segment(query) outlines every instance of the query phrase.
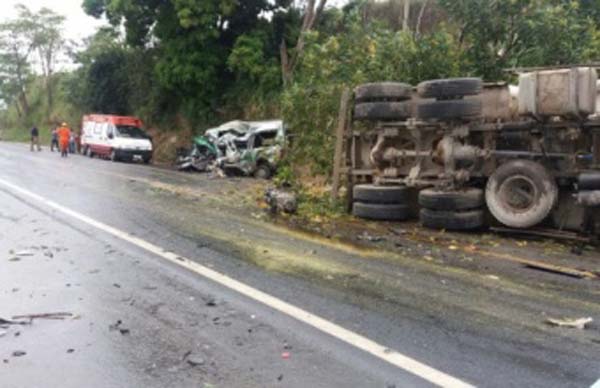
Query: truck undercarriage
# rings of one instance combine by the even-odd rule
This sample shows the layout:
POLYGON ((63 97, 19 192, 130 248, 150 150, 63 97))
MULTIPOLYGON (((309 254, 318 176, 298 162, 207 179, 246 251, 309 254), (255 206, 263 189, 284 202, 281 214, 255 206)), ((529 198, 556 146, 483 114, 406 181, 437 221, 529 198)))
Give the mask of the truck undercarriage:
POLYGON ((362 85, 354 90, 352 114, 346 129, 346 168, 349 186, 349 201, 356 216, 370 219, 400 221, 416 215, 416 208, 423 226, 441 229, 469 230, 497 224, 516 229, 526 229, 543 225, 561 229, 598 233, 600 194, 600 119, 595 116, 597 75, 594 69, 578 67, 520 74, 518 89, 505 84, 483 84, 480 79, 466 78, 426 81, 415 88, 404 83, 386 82, 362 85), (419 206, 414 205, 415 196, 419 206))

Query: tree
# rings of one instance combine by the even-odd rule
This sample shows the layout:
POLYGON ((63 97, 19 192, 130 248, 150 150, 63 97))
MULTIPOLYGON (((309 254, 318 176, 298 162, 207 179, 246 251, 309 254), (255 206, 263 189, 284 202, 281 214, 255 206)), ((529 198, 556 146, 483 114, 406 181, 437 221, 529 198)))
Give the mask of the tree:
POLYGON ((57 14, 46 8, 42 8, 36 13, 31 15, 32 25, 35 25, 34 45, 37 52, 44 79, 47 97, 47 103, 48 115, 52 110, 54 89, 53 76, 61 54, 66 46, 66 42, 62 34, 62 26, 65 20, 65 17, 57 14))
MULTIPOLYGON (((36 47, 35 42, 36 26, 32 23, 30 18, 19 18, 14 20, 10 20, 0 24, 0 75, 4 85, 11 85, 7 88, 13 92, 6 95, 16 98, 17 108, 21 114, 26 115, 29 113, 29 104, 26 93, 27 85, 28 80, 32 73, 30 58, 36 47)), ((30 12, 24 5, 18 5, 17 8, 19 15, 26 15, 30 12)), ((6 101, 7 105, 13 103, 13 101, 6 101)))
POLYGON ((517 0, 507 1, 485 0, 438 0, 439 4, 446 10, 457 29, 458 38, 474 73, 481 75, 490 80, 502 79, 505 75, 501 69, 516 66, 532 66, 566 64, 576 62, 581 58, 587 43, 591 40, 589 36, 592 20, 584 13, 580 12, 579 3, 575 1, 549 0, 517 0))
POLYGON ((303 20, 293 53, 290 55, 286 42, 282 40, 280 49, 282 76, 284 84, 288 85, 292 82, 295 70, 304 51, 306 36, 315 26, 316 23, 322 14, 328 0, 307 0, 307 3, 305 7, 303 20))
POLYGON ((90 14, 98 17, 104 15, 116 26, 124 23, 126 34, 126 41, 129 46, 155 50, 156 58, 154 69, 156 78, 166 93, 170 94, 172 101, 181 103, 192 116, 206 116, 206 112, 215 106, 223 91, 234 78, 226 63, 240 35, 252 35, 264 19, 264 15, 276 12, 290 4, 290 0, 170 0, 84 0, 84 9, 90 14))
MULTIPOLYGON (((11 92, 2 93, 4 98, 17 98, 17 111, 24 115, 28 114, 30 109, 26 91, 28 82, 33 73, 32 66, 35 62, 35 53, 42 72, 47 96, 48 115, 52 108, 54 86, 52 82, 52 77, 61 51, 64 47, 64 40, 62 36, 61 28, 65 18, 46 8, 42 8, 37 12, 33 12, 22 4, 16 6, 18 18, 0 24, 0 76, 6 89, 11 92)), ((14 101, 6 101, 11 104, 14 101)))

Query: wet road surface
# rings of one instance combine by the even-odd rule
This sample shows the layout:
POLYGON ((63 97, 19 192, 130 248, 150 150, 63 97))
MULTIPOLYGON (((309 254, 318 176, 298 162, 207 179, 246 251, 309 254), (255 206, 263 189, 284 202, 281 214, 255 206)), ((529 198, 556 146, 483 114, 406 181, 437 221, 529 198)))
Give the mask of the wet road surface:
MULTIPOLYGON (((1 144, 0 149, 0 179, 204 265, 315 314, 450 375, 477 386, 590 386, 600 377, 599 282, 556 279, 543 274, 536 282, 552 285, 546 288, 502 279, 490 281, 487 273, 477 274, 426 262, 335 244, 277 229, 253 217, 234 182, 214 180, 139 165, 119 164, 76 156, 64 161, 49 152, 30 154, 24 146, 1 144), (586 330, 551 328, 542 323, 547 316, 592 316, 596 321, 586 330)), ((3 254, 0 275, 0 317, 5 318, 25 314, 59 312, 74 314, 63 320, 34 319, 31 325, 0 328, 0 382, 6 387, 69 386, 196 386, 376 387, 431 386, 424 380, 268 307, 166 261, 138 247, 77 220, 4 186, 0 188, 0 250, 3 254)))

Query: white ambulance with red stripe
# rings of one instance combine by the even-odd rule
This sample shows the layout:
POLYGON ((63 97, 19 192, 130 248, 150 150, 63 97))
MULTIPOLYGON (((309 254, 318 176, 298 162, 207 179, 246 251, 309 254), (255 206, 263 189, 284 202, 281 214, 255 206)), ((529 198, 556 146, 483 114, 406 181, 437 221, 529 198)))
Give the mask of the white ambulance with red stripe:
POLYGON ((105 115, 99 114, 91 114, 83 117, 81 139, 81 149, 84 154, 90 157, 99 156, 99 157, 108 158, 113 161, 142 161, 147 164, 151 162, 153 153, 153 147, 151 138, 143 129, 143 123, 139 118, 128 116, 105 115))

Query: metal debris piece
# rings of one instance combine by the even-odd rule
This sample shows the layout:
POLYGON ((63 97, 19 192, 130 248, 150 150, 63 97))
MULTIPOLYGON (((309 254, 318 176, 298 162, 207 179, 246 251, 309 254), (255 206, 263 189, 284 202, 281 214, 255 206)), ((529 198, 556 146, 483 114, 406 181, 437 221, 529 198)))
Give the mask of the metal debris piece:
POLYGON ((375 242, 375 243, 384 241, 385 239, 384 237, 380 236, 374 236, 370 235, 367 231, 364 231, 362 234, 357 236, 358 241, 359 240, 371 242, 375 242))
POLYGON ((585 329, 587 324, 588 324, 594 321, 590 316, 586 318, 570 319, 561 319, 547 318, 546 323, 553 326, 564 327, 570 328, 585 329))
POLYGON ((33 314, 13 316, 12 319, 14 320, 25 319, 29 319, 29 322, 31 322, 35 319, 44 319, 63 320, 72 317, 73 315, 72 313, 64 312, 54 312, 56 313, 51 313, 33 314))
POLYGON ((202 358, 198 356, 194 355, 189 355, 186 359, 187 363, 191 365, 192 366, 200 366, 205 364, 205 360, 202 358))
POLYGON ((296 194, 288 191, 280 190, 272 188, 268 188, 265 193, 265 201, 269 207, 271 213, 275 214, 279 212, 290 214, 296 213, 298 207, 298 203, 296 194))
MULTIPOLYGON (((4 326, 13 325, 26 325, 30 323, 31 322, 21 321, 9 320, 1 318, 0 319, 0 325, 4 326)), ((14 317, 13 319, 15 319, 14 317)))

